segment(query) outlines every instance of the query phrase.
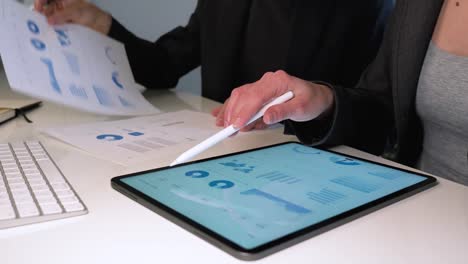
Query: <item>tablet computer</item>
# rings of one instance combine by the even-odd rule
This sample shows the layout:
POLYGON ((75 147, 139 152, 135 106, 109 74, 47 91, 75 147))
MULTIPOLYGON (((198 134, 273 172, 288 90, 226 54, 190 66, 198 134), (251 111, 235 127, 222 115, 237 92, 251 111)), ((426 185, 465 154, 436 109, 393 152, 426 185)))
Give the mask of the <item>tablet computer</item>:
POLYGON ((236 257, 245 260, 255 260, 304 240, 430 187, 436 183, 436 179, 432 177, 317 148, 310 147, 293 142, 280 144, 212 158, 170 167, 156 169, 113 178, 111 182, 114 188, 132 199, 236 257))

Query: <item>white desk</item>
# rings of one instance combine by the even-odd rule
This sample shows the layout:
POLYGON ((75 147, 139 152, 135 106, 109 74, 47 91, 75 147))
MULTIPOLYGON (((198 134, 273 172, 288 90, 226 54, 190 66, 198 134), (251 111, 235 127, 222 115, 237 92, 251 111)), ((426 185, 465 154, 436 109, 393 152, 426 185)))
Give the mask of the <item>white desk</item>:
MULTIPOLYGON (((36 129, 43 126, 62 125, 111 119, 107 117, 88 114, 46 103, 42 107, 28 114, 35 124, 28 124, 21 118, 0 127, 0 142, 36 138, 41 140, 88 207, 90 212, 84 216, 21 227, 0 231, 0 263, 42 263, 46 264, 97 263, 243 263, 113 190, 110 185, 111 178, 128 172, 167 165, 176 156, 167 156, 152 162, 128 168, 95 158, 73 147, 38 133, 36 129)), ((261 260, 256 263, 464 263, 468 263, 468 188, 439 178, 440 185, 313 238, 261 260)), ((215 155, 296 139, 282 134, 280 129, 271 131, 256 132, 247 136, 233 138, 211 149, 204 156, 215 155)), ((188 108, 207 112, 218 104, 196 96, 167 92, 151 92, 147 97, 164 111, 173 111, 188 108)), ((340 147, 336 150, 380 161, 385 160, 345 147, 340 147)), ((4 76, 0 73, 0 98, 12 97, 5 83, 4 76)))

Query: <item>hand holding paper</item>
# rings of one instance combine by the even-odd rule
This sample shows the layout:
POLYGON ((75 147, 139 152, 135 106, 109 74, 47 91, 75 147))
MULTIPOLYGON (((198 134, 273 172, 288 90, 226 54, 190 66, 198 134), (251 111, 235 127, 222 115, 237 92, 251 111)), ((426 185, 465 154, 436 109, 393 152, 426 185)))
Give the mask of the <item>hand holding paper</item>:
POLYGON ((9 83, 13 90, 35 97, 83 110, 96 113, 112 115, 141 115, 158 113, 159 111, 146 101, 135 87, 135 83, 126 54, 124 46, 120 43, 94 31, 78 25, 66 25, 58 27, 52 27, 47 24, 45 17, 12 0, 0 0, 0 31, 2 35, 2 40, 0 44, 0 51, 9 83))

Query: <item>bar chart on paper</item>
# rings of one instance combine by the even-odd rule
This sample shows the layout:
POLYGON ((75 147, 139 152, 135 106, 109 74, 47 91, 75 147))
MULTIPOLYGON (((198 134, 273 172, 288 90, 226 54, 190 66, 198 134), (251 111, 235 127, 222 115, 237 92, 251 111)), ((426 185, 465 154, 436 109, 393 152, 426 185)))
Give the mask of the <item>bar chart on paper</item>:
POLYGON ((184 144, 192 144, 205 138, 216 132, 216 127, 211 122, 211 117, 206 114, 190 111, 180 111, 151 116, 134 118, 123 120, 94 123, 74 126, 47 129, 43 131, 50 135, 102 158, 118 163, 126 165, 160 157, 168 148, 184 144))
POLYGON ((108 37, 76 24, 69 24, 53 27, 47 24, 45 17, 12 0, 0 0, 0 27, 2 34, 0 50, 8 81, 13 90, 27 95, 89 112, 109 115, 128 116, 155 114, 160 112, 144 98, 138 90, 127 57, 124 45, 108 37))

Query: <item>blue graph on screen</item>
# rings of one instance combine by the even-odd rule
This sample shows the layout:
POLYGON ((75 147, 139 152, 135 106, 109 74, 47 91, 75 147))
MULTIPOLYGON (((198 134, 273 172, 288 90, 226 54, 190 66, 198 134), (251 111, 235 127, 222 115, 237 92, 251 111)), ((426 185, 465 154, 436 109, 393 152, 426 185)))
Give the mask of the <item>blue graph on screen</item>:
POLYGON ((292 212, 296 214, 307 214, 312 212, 312 211, 299 205, 289 202, 273 195, 259 190, 257 189, 252 189, 239 193, 242 195, 251 195, 256 196, 260 198, 268 200, 280 206, 285 208, 287 211, 292 212))
POLYGON ((209 172, 201 170, 192 170, 194 171, 189 171, 185 173, 185 176, 193 178, 204 178, 209 176, 209 172))
POLYGON ((219 163, 222 165, 226 167, 230 167, 235 171, 242 172, 247 174, 251 172, 255 169, 255 166, 252 166, 242 162, 238 162, 237 160, 231 160, 233 161, 219 163))
POLYGON ((214 180, 216 181, 211 181, 209 184, 209 186, 214 188, 221 189, 227 189, 233 187, 235 184, 233 182, 225 180, 214 180))
POLYGON ((348 176, 344 176, 346 177, 342 177, 336 178, 331 180, 331 182, 341 185, 354 190, 365 193, 370 193, 375 191, 379 189, 380 186, 377 184, 366 182, 366 180, 360 179, 358 177, 348 176))
POLYGON ((324 205, 328 205, 334 203, 347 197, 347 196, 338 192, 332 190, 326 189, 321 189, 318 193, 316 192, 311 192, 307 193, 307 195, 310 199, 315 201, 324 205))
POLYGON ((388 180, 394 180, 400 177, 400 175, 396 172, 370 172, 367 174, 373 175, 371 176, 375 176, 388 180))
POLYGON ((288 184, 292 184, 297 183, 302 181, 303 180, 292 176, 290 176, 278 171, 272 171, 270 172, 264 173, 257 176, 255 177, 258 179, 262 179, 267 180, 273 182, 288 184))
POLYGON ((337 157, 335 156, 330 158, 330 161, 334 162, 336 164, 349 166, 353 166, 360 165, 360 163, 350 158, 344 157, 337 157))

